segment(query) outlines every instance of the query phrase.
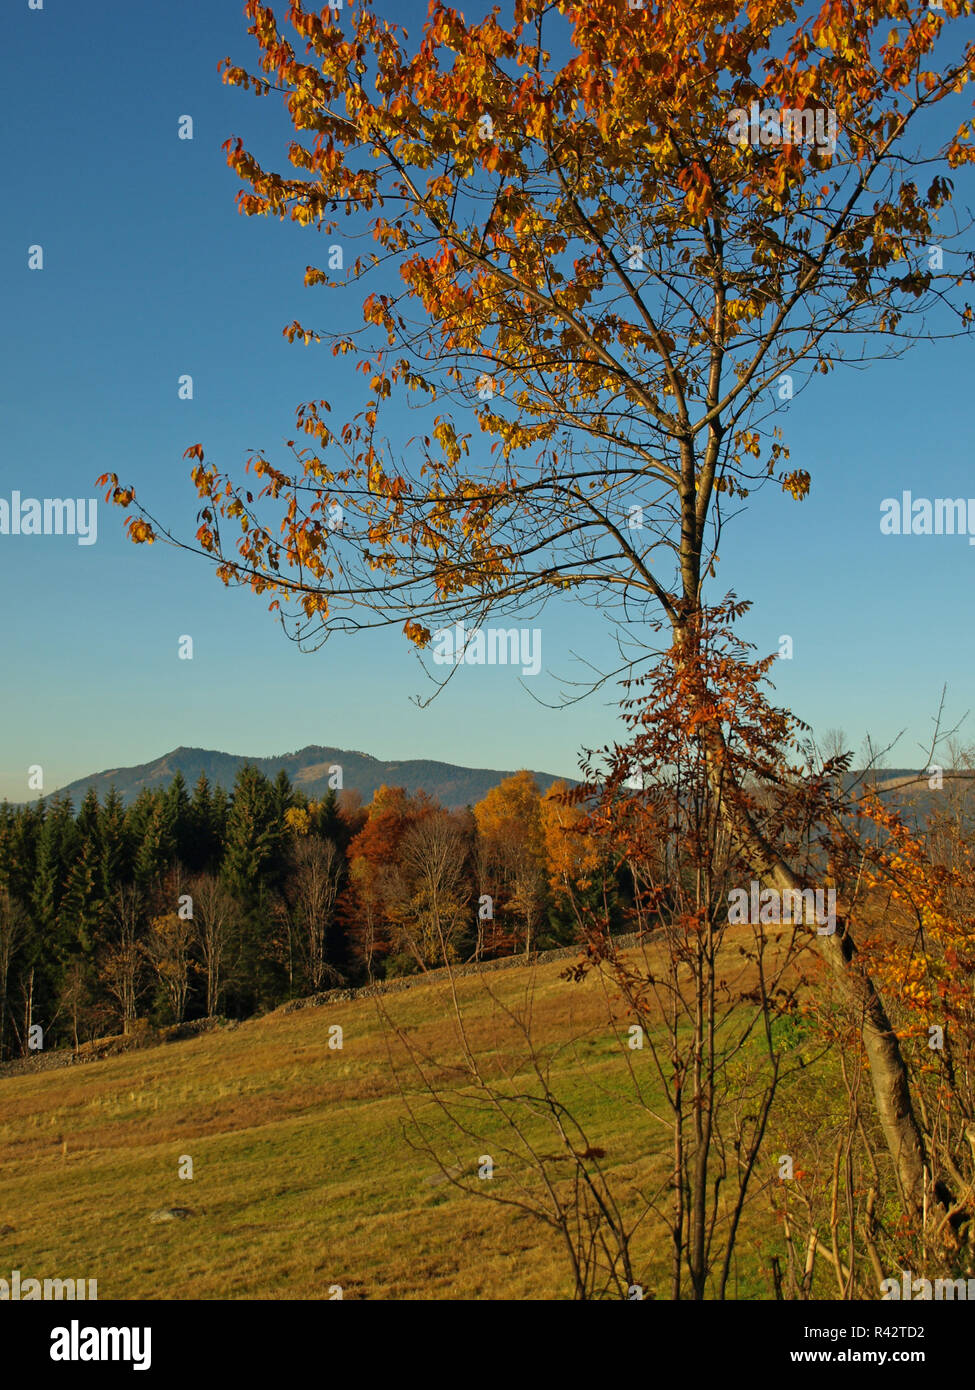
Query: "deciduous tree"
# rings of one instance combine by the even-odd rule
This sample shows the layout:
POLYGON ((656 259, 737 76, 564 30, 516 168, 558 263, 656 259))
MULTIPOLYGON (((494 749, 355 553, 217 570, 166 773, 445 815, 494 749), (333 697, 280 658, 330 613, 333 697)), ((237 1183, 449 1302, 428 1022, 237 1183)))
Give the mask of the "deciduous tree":
MULTIPOLYGON (((476 22, 435 0, 418 43, 364 2, 341 12, 288 6, 289 40, 272 6, 248 0, 261 74, 226 61, 224 80, 258 92, 283 91, 297 137, 288 150, 297 178, 266 170, 239 138, 227 141, 228 162, 245 183, 239 210, 318 227, 330 238, 342 226, 371 235, 378 249, 349 263, 348 278, 380 277, 362 304, 362 328, 287 326, 287 336, 356 355, 370 391, 354 419, 332 426, 327 400, 303 403, 286 467, 259 452, 249 462, 260 493, 207 459, 200 443, 187 449, 203 511, 193 547, 214 560, 220 580, 266 594, 300 641, 314 643, 333 631, 394 624, 423 650, 437 628, 565 595, 615 609, 641 660, 651 617, 661 616, 694 661, 706 578, 714 572, 728 511, 764 480, 801 500, 811 479, 793 466, 772 414, 778 399, 852 357, 861 363, 926 335, 966 328, 972 265, 951 222, 954 171, 975 159, 964 95, 975 70, 975 49, 961 30, 963 0, 915 9, 899 0, 798 11, 785 0, 765 0, 739 11, 726 5, 518 0, 476 22), (785 109, 835 118, 835 139, 767 138, 741 114, 785 109), (419 438, 397 454, 380 424, 387 402, 404 391, 437 403, 419 438), (475 429, 491 440, 490 460, 470 443, 475 429)), ((848 922, 820 946, 861 1020, 877 1110, 905 1192, 918 1212, 925 1202, 925 1153, 898 1044, 874 983, 861 967, 848 922)), ((769 843, 724 775, 726 730, 704 705, 694 719, 733 837, 761 881, 780 891, 801 889, 801 876, 769 843)), ((134 542, 176 537, 139 502, 128 524, 134 542)), ((107 496, 130 508, 135 490, 106 472, 107 496)), ((338 282, 330 270, 309 265, 305 283, 329 288, 338 282)))

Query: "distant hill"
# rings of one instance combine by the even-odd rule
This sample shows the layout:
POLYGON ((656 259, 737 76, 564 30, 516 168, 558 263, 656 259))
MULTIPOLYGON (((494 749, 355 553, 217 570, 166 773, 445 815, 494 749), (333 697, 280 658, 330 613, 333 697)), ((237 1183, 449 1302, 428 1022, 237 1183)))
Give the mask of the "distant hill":
MULTIPOLYGON (((231 790, 239 768, 250 763, 272 779, 284 768, 294 786, 314 800, 324 796, 329 788, 329 766, 341 766, 343 789, 358 789, 366 803, 381 784, 401 786, 412 793, 423 789, 449 809, 479 802, 490 789, 512 774, 508 771, 465 767, 429 760, 383 761, 362 752, 310 745, 294 753, 264 758, 239 756, 212 750, 182 747, 143 765, 110 769, 77 780, 60 789, 60 794, 69 793, 76 807, 91 786, 102 801, 113 784, 128 806, 143 788, 164 788, 180 771, 190 790, 203 772, 211 783, 231 790)), ((532 773, 543 792, 559 777, 549 773, 532 773)))
MULTIPOLYGON (((859 773, 855 776, 868 780, 872 776, 880 790, 888 791, 895 790, 910 791, 923 788, 929 789, 929 770, 890 769, 882 768, 875 771, 871 774, 859 773)), ((960 789, 963 784, 975 781, 975 772, 964 770, 953 770, 942 766, 942 779, 945 784, 949 783, 960 789)))
MULTIPOLYGON (((293 784, 313 800, 324 796, 329 788, 329 766, 341 765, 343 788, 359 790, 365 803, 382 784, 404 787, 411 794, 423 789, 450 809, 475 803, 513 771, 463 767, 431 760, 384 761, 362 752, 312 745, 292 753, 263 758, 229 754, 213 750, 182 747, 144 764, 107 770, 81 778, 60 789, 71 796, 76 808, 89 787, 94 787, 101 801, 114 784, 128 806, 143 788, 164 788, 180 770, 190 790, 203 771, 210 782, 231 791, 239 768, 250 763, 273 779, 283 767, 293 784)), ((881 791, 909 800, 926 813, 938 805, 938 793, 928 790, 927 775, 911 769, 881 769, 871 774, 851 770, 844 779, 847 786, 873 781, 881 791)), ((963 783, 975 781, 975 773, 944 771, 945 786, 960 790, 963 783)), ((532 772, 542 792, 560 778, 556 774, 532 772)), ((574 786, 576 778, 561 778, 574 786)))
POLYGON ((873 784, 887 805, 898 809, 907 823, 922 826, 930 817, 951 809, 954 815, 962 815, 967 826, 972 827, 975 810, 975 773, 966 769, 955 770, 942 767, 940 788, 936 777, 932 788, 927 770, 882 768, 869 772, 849 773, 847 779, 847 787, 855 781, 860 791, 873 784))

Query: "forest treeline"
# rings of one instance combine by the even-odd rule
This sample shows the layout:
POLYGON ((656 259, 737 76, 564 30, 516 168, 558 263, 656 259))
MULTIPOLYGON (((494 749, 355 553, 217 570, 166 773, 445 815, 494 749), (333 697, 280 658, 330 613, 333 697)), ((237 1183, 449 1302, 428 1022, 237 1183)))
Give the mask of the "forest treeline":
POLYGON ((474 807, 450 812, 429 795, 383 785, 365 807, 357 791, 341 791, 312 802, 281 772, 273 781, 251 765, 243 767, 230 793, 201 776, 191 793, 180 773, 165 789, 144 790, 128 808, 114 789, 101 801, 91 788, 76 811, 67 796, 22 806, 0 805, 0 1059, 130 1029, 138 1017, 160 1026, 221 1013, 241 1018, 331 986, 417 972, 448 960, 482 959, 574 941, 579 898, 606 888, 588 877, 602 862, 591 837, 573 833, 583 814, 558 782, 543 796, 530 772, 509 776, 474 807))

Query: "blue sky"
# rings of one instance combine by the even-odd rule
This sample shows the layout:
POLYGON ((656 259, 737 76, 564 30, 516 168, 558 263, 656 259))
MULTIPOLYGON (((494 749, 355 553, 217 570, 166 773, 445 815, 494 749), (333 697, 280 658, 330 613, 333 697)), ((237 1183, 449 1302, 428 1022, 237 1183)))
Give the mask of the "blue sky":
MULTIPOLYGON (((279 168, 290 127, 275 95, 262 100, 221 84, 216 65, 225 54, 253 69, 255 53, 240 0, 45 0, 41 12, 12 0, 5 6, 4 215, 0 229, 0 296, 5 309, 0 386, 0 496, 93 497, 98 474, 115 470, 185 535, 195 529, 196 500, 181 453, 201 440, 210 459, 239 471, 252 448, 281 452, 299 402, 345 389, 330 353, 287 343, 281 329, 295 317, 314 324, 327 292, 303 288, 304 267, 322 261, 317 233, 238 214, 221 144, 232 133, 279 168), (27 247, 43 245, 44 270, 27 270, 27 247), (194 401, 176 398, 182 373, 194 376, 194 401), (194 140, 176 139, 182 114, 193 117, 194 140)), ((306 656, 287 641, 260 599, 219 586, 206 563, 159 545, 135 548, 122 536, 120 513, 100 503, 97 544, 79 547, 71 537, 1 536, 3 676, 0 796, 27 798, 27 766, 42 765, 45 792, 89 772, 146 761, 182 744, 263 756, 317 743, 364 750, 384 758, 439 758, 460 764, 575 772, 578 752, 619 735, 612 689, 565 709, 546 707, 506 668, 465 668, 429 708, 419 709, 409 697, 431 691, 409 646, 395 631, 336 640, 306 656), (194 661, 177 659, 181 635, 194 638, 194 661)), ((975 555, 964 537, 883 537, 879 529, 879 502, 906 489, 927 497, 973 495, 970 341, 920 345, 901 360, 821 377, 781 417, 794 464, 813 473, 813 494, 801 505, 769 488, 724 535, 720 585, 755 600, 746 631, 764 652, 793 637, 795 657, 777 666, 777 697, 819 730, 840 725, 857 747, 868 729, 880 743, 907 729, 892 763, 917 763, 944 682, 952 718, 975 706, 970 611, 975 555)), ((541 701, 556 701, 560 678, 583 678, 573 652, 598 665, 612 659, 611 636, 594 611, 562 605, 543 616, 545 674, 531 684, 541 701)), ((418 33, 425 3, 397 0, 394 17, 418 33)))

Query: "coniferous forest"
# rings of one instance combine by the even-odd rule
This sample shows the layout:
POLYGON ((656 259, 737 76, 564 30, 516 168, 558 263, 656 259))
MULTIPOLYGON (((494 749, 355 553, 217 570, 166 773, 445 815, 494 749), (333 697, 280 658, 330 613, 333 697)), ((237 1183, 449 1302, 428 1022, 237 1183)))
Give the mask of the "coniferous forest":
POLYGON ((576 937, 580 871, 594 854, 570 828, 580 815, 558 783, 543 797, 527 771, 506 779, 473 808, 450 812, 425 793, 383 786, 365 807, 357 791, 331 791, 320 801, 309 800, 282 771, 274 780, 246 765, 229 793, 202 775, 191 791, 179 772, 164 790, 143 790, 127 808, 114 788, 101 803, 91 788, 76 810, 66 795, 22 806, 0 805, 0 1059, 132 1030, 139 1019, 161 1027, 218 1015, 241 1019, 307 994, 425 970, 449 960, 484 959, 569 943, 576 937))

